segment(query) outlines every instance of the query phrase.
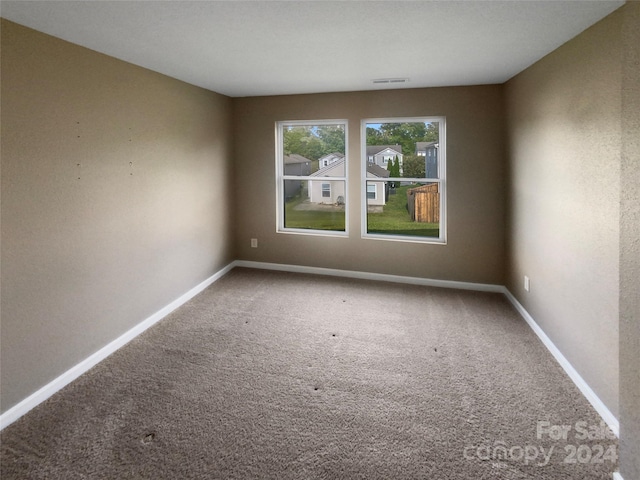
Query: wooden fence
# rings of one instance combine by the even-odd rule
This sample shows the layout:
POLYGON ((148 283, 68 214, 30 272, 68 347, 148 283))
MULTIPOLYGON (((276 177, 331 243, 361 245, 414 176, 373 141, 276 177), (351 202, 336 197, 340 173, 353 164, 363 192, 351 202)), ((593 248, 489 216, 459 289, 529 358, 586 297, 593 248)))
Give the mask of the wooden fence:
POLYGON ((440 206, 439 183, 432 183, 407 190, 407 204, 409 213, 412 221, 427 223, 439 223, 440 206))

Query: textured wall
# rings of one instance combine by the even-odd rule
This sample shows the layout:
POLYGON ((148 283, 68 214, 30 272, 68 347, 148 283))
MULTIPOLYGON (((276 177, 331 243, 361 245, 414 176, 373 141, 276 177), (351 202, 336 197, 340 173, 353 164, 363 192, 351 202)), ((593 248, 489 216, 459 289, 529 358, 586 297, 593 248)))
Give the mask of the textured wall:
POLYGON ((618 354, 619 242, 621 73, 620 14, 614 13, 509 81, 506 87, 509 145, 508 214, 507 229, 509 253, 507 275, 507 286, 612 412, 618 414, 618 354), (523 275, 531 278, 530 293, 523 289, 523 275))
POLYGON ((622 132, 621 204, 620 233, 620 407, 621 435, 620 470, 625 480, 640 479, 640 2, 630 2, 621 10, 624 15, 623 25, 622 132))
POLYGON ((216 272, 232 260, 230 205, 230 139, 231 99, 215 94, 2 20, 2 146, 2 306, 2 411, 6 410, 216 272))
POLYGON ((465 87, 246 98, 234 100, 236 171, 238 186, 236 199, 238 216, 237 255, 239 259, 474 282, 503 284, 504 230, 504 176, 502 90, 500 86, 465 87), (447 121, 448 245, 434 245, 362 239, 360 230, 361 120, 367 118, 420 116, 445 115, 447 121), (345 119, 349 120, 348 151, 349 199, 348 212, 349 238, 337 238, 276 233, 275 150, 275 122, 279 120, 311 120, 316 119, 345 119), (259 238, 259 249, 250 249, 251 237, 259 238))

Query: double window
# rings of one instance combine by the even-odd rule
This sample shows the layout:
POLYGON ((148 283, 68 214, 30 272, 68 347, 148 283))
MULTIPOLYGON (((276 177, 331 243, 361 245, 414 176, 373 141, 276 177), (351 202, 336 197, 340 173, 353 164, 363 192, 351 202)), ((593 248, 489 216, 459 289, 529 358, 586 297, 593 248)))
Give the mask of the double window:
MULTIPOLYGON (((362 238, 367 238, 432 243, 446 243, 446 133, 444 117, 420 117, 416 118, 387 118, 363 120, 361 128, 361 178, 360 185, 362 238)), ((320 121, 294 121, 277 123, 277 231, 282 232, 346 236, 348 224, 348 195, 347 122, 343 120, 324 120, 320 121)))

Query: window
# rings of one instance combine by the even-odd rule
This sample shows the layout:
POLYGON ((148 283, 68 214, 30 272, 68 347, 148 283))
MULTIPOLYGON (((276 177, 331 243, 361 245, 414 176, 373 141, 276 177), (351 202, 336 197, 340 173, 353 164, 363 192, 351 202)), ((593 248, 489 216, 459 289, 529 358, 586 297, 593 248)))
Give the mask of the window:
POLYGON ((446 240, 446 133, 444 117, 423 117, 419 118, 394 118, 363 120, 362 125, 362 223, 362 237, 368 238, 445 244, 446 240), (384 152, 383 162, 370 162, 371 152, 384 152), (389 163, 389 152, 384 150, 385 146, 397 152, 389 163))
POLYGON ((276 127, 277 231, 283 233, 298 233, 346 236, 347 214, 347 159, 346 154, 347 122, 343 120, 321 120, 319 121, 299 121, 277 122, 276 127), (302 171, 300 165, 304 165, 302 171))

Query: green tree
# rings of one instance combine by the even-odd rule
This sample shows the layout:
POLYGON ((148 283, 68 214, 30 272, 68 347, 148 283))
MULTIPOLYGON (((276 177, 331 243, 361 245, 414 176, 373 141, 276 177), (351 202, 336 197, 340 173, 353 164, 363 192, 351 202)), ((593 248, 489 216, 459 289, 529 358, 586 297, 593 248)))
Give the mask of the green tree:
POLYGON ((307 130, 303 127, 288 127, 283 129, 283 140, 284 154, 289 155, 294 153, 298 153, 302 148, 303 140, 308 134, 307 130))
POLYGON ((344 127, 339 125, 299 126, 288 126, 283 129, 283 146, 285 155, 298 154, 303 156, 313 161, 317 161, 320 157, 333 152, 345 153, 345 136, 344 127))
POLYGON ((412 154, 410 155, 405 155, 403 159, 403 177, 412 178, 425 178, 425 157, 421 157, 417 155, 412 154))
POLYGON ((393 171, 392 176, 396 177, 400 177, 400 170, 399 159, 397 155, 396 154, 395 159, 393 165, 393 171))
POLYGON ((428 142, 435 141, 439 141, 439 127, 438 123, 429 123, 426 127, 426 132, 424 136, 424 140, 422 140, 428 142))
MULTIPOLYGON (((393 160, 394 159, 388 159, 387 168, 390 177, 396 177, 395 172, 393 160)), ((389 182, 389 186, 392 188, 395 188, 395 182, 389 182)))
POLYGON ((284 154, 288 155, 293 154, 298 154, 315 161, 322 155, 323 145, 319 138, 313 132, 311 126, 291 126, 283 130, 283 140, 284 154))
MULTIPOLYGON (((400 170, 399 159, 396 154, 395 159, 388 159, 387 169, 390 177, 394 178, 400 177, 400 170)), ((396 182, 391 181, 389 185, 393 188, 396 188, 398 186, 396 182)))
POLYGON ((398 144, 402 146, 402 153, 405 155, 411 155, 415 153, 415 146, 416 142, 423 142, 438 141, 438 123, 410 122, 403 123, 385 123, 381 124, 379 129, 367 127, 366 131, 367 141, 367 145, 393 145, 398 144))
POLYGON ((420 122, 413 122, 409 123, 396 123, 382 124, 381 126, 382 136, 387 140, 386 144, 398 144, 402 146, 402 154, 411 154, 415 152, 415 143, 418 141, 422 141, 426 132, 426 127, 424 123, 420 122))
POLYGON ((381 137, 383 133, 379 130, 371 127, 366 127, 367 146, 376 145, 385 145, 384 141, 381 137))
POLYGON ((343 125, 319 125, 316 132, 318 138, 322 144, 323 155, 336 152, 345 154, 345 133, 343 125))

